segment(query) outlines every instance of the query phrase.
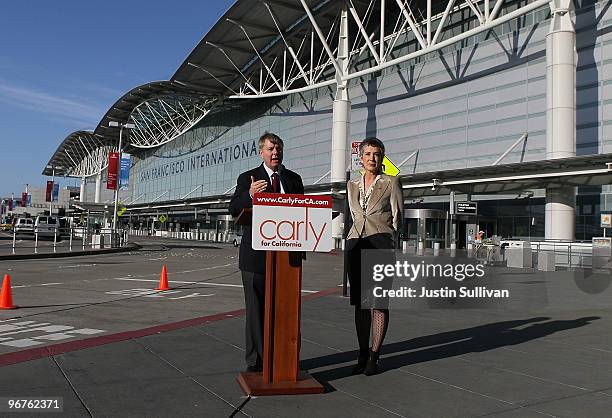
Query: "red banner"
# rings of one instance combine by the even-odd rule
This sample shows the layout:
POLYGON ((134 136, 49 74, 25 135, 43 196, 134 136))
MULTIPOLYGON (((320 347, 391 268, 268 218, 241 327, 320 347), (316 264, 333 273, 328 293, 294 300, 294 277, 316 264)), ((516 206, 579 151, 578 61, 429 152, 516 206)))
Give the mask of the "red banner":
POLYGON ((23 192, 22 195, 21 205, 22 207, 26 207, 27 205, 27 196, 28 196, 27 192, 23 192))
POLYGON ((13 199, 11 198, 8 203, 8 211, 11 211, 12 213, 13 207, 13 199))
POLYGON ((119 163, 119 152, 110 152, 109 155, 107 177, 107 189, 116 190, 117 188, 118 169, 119 163))
POLYGON ((53 182, 54 181, 47 181, 45 197, 45 201, 47 202, 51 202, 52 198, 53 182))

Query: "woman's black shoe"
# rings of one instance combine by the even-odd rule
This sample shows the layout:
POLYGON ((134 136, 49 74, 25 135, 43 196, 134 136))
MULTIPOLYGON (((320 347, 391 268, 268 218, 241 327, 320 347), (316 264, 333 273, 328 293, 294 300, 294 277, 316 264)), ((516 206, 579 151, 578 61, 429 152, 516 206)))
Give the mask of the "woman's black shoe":
POLYGON ((378 372, 379 358, 379 352, 370 351, 370 354, 367 360, 364 371, 364 375, 369 376, 376 374, 378 372))
POLYGON ((361 374, 364 372, 368 358, 368 351, 363 351, 361 349, 359 353, 357 365, 355 365, 352 371, 353 376, 354 375, 361 374))

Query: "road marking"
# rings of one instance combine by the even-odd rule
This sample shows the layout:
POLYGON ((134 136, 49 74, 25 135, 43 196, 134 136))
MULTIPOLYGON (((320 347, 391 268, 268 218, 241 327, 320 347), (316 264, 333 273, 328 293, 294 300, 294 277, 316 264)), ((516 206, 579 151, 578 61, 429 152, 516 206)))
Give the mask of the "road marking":
MULTIPOLYGON (((243 288, 243 285, 230 284, 220 283, 204 282, 188 281, 183 281, 169 280, 169 283, 182 284, 193 284, 214 286, 225 287, 230 287, 243 288)), ((155 282, 159 282, 159 280, 148 279, 130 278, 116 278, 116 280, 131 281, 155 282)), ((309 290, 301 290, 301 292, 306 293, 316 293, 319 291, 309 290)))
POLYGON ((197 292, 195 292, 195 293, 184 296, 172 298, 170 298, 168 299, 176 300, 189 298, 194 297, 203 297, 214 296, 214 294, 204 294, 202 295, 197 292))
POLYGON ((75 265, 70 265, 62 266, 58 266, 59 269, 68 268, 75 268, 86 267, 95 266, 98 264, 79 264, 75 265))
MULTIPOLYGON (((13 245, 11 240, 11 242, 9 242, 3 243, 5 242, 0 243, 1 246, 11 246, 13 245)), ((16 240, 15 244, 21 243, 24 241, 20 239, 21 240, 16 240)))
POLYGON ((180 293, 182 290, 168 290, 163 292, 150 289, 142 288, 138 288, 134 289, 126 289, 122 290, 112 291, 105 292, 105 294, 113 295, 128 296, 138 297, 138 296, 154 298, 162 298, 166 295, 176 293, 180 293))
POLYGON ((206 270, 210 270, 214 269, 227 267, 231 266, 235 266, 235 263, 228 263, 228 264, 216 266, 213 266, 199 269, 189 270, 184 270, 176 273, 189 273, 201 271, 206 270))
POLYGON ((23 321, 0 325, 0 345, 21 348, 43 344, 48 341, 58 341, 77 337, 79 335, 92 335, 105 332, 104 330, 85 328, 77 329, 73 326, 57 324, 52 324, 47 322, 27 321, 23 321), (24 338, 15 338, 15 334, 34 334, 32 335, 25 335, 24 338))
MULTIPOLYGON (((161 298, 165 298, 169 295, 183 292, 185 290, 176 290, 158 291, 150 289, 142 288, 138 288, 134 289, 129 289, 105 292, 105 294, 138 297, 161 298)), ((214 296, 214 294, 202 294, 195 292, 190 294, 183 296, 169 298, 167 299, 176 300, 189 298, 196 297, 203 297, 214 296)))
POLYGON ((56 282, 58 283, 48 283, 29 285, 16 285, 11 287, 14 288, 25 288, 36 287, 45 286, 60 285, 64 283, 62 283, 56 282))

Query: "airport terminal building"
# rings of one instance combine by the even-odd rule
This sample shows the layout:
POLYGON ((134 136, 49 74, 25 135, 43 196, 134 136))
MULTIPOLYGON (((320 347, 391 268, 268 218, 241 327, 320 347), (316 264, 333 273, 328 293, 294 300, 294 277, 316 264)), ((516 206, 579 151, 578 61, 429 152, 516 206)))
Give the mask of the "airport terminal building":
MULTIPOLYGON (((535 240, 587 240, 603 234, 599 214, 611 209, 612 115, 612 12, 605 1, 536 0, 511 1, 497 0, 417 1, 389 0, 238 0, 213 26, 169 80, 153 82, 130 90, 110 108, 93 132, 79 131, 67 135, 43 172, 82 178, 80 206, 99 204, 109 152, 117 149, 121 137, 123 151, 131 155, 129 186, 120 197, 126 208, 120 221, 131 229, 146 231, 226 231, 234 228, 226 208, 240 173, 261 163, 256 142, 265 131, 278 134, 285 142, 284 165, 302 175, 307 193, 332 194, 335 211, 342 212, 347 169, 351 167, 351 143, 374 135, 384 141, 389 159, 400 169, 406 213, 403 239, 447 246, 454 241, 460 249, 474 231, 483 230, 489 235, 535 240), (117 121, 121 128, 108 126, 117 121)), ((341 237, 343 216, 335 218, 334 236, 341 237)))

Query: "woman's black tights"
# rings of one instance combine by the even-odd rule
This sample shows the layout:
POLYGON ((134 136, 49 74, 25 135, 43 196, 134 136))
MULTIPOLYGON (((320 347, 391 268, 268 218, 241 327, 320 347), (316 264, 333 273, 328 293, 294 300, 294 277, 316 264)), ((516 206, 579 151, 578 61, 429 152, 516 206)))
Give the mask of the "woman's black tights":
POLYGON ((370 334, 370 328, 372 335, 372 352, 379 352, 387 331, 389 320, 389 313, 388 309, 361 309, 358 305, 355 308, 355 323, 360 351, 365 352, 369 350, 370 334))

